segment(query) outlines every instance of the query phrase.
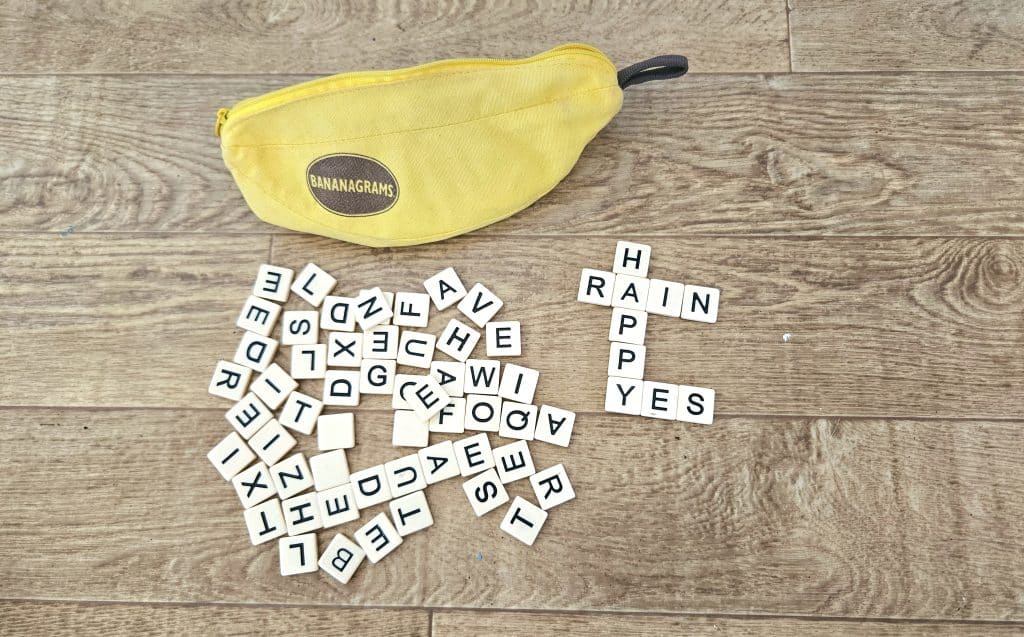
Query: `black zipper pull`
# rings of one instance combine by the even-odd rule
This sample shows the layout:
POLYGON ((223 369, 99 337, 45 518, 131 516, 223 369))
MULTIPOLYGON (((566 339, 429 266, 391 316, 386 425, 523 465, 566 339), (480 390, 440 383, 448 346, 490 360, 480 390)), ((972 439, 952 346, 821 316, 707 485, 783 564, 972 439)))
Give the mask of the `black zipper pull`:
POLYGON ((617 77, 620 88, 624 89, 630 86, 650 81, 671 79, 685 75, 688 70, 688 59, 681 55, 661 55, 631 65, 618 71, 617 77))

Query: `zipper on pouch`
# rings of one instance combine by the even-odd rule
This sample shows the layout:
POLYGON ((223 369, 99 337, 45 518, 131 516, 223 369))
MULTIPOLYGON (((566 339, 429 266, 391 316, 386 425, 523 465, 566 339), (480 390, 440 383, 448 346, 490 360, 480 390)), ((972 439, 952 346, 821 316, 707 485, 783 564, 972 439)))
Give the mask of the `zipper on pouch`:
POLYGON ((229 121, 249 116, 284 105, 292 101, 320 94, 326 94, 351 88, 400 81, 440 71, 462 68, 497 67, 522 65, 545 60, 569 53, 579 53, 596 57, 605 63, 609 63, 606 57, 598 50, 585 44, 566 44, 529 58, 521 59, 502 59, 468 58, 439 61, 405 69, 389 71, 372 71, 345 73, 312 80, 241 101, 230 108, 222 108, 218 110, 214 133, 219 138, 223 128, 229 121))

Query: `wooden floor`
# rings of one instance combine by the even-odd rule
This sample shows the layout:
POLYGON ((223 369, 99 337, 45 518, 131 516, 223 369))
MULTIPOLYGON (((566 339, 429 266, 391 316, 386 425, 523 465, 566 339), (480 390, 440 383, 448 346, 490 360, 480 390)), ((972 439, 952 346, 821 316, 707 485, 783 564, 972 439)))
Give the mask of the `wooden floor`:
MULTIPOLYGON (((493 2, 395 3, 184 1, 14 3, 0 6, 0 600, 0 634, 315 632, 377 635, 874 634, 1021 634, 1024 629, 1024 8, 1020 0, 748 0, 576 3, 493 2), (435 525, 342 588, 321 575, 280 578, 274 546, 250 547, 235 494, 210 468, 204 454, 226 433, 222 402, 205 393, 214 360, 231 357, 240 334, 232 324, 259 262, 294 266, 317 261, 351 290, 373 283, 407 290, 447 264, 495 289, 525 330, 524 363, 542 370, 538 399, 580 412, 572 447, 534 446, 538 467, 565 460, 579 499, 555 511, 533 549, 499 532, 496 517, 474 518, 455 480, 430 488, 435 525), (588 147, 573 173, 549 196, 512 220, 443 244, 399 250, 372 250, 278 230, 251 216, 221 162, 212 129, 217 107, 322 73, 402 66, 458 55, 526 56, 568 39, 594 43, 621 66, 662 52, 690 55, 691 77, 628 90, 622 112, 588 147), (603 414, 607 313, 573 301, 579 269, 606 266, 621 237, 650 243, 656 276, 721 287, 720 322, 699 328, 656 317, 649 330, 651 376, 718 389, 717 420, 710 428, 603 414)), ((387 403, 381 399, 359 408, 356 467, 390 459, 387 403)))

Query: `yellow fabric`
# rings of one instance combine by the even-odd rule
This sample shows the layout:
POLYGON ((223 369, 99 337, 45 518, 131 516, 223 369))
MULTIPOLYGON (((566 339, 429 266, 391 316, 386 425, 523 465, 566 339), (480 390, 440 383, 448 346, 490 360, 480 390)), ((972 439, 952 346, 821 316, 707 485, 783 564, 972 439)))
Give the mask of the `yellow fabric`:
POLYGON ((468 232, 508 217, 533 203, 559 183, 571 170, 585 146, 621 108, 622 98, 614 66, 599 50, 573 43, 524 60, 449 60, 401 70, 349 73, 316 80, 243 101, 217 115, 223 158, 251 209, 264 221, 284 227, 371 246, 398 246, 432 242, 468 232))

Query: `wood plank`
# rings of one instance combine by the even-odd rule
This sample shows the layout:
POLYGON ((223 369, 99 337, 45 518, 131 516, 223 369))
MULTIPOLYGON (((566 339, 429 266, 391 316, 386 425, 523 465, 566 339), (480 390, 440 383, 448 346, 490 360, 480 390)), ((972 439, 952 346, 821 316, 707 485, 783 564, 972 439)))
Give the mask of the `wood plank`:
MULTIPOLYGON (((940 74, 869 76, 694 76, 678 82, 652 84, 627 93, 623 112, 589 145, 569 178, 539 203, 511 219, 481 231, 491 235, 558 234, 751 235, 1020 235, 1024 194, 1024 85, 1016 75, 977 76, 940 74)), ((221 160, 212 130, 215 111, 241 98, 284 86, 309 76, 189 78, 186 92, 179 77, 0 77, 0 108, 4 133, 0 137, 0 230, 86 231, 279 232, 250 214, 221 160), (111 113, 110 98, 117 95, 117 114, 111 113)))
MULTIPOLYGON (((648 378, 716 388, 719 414, 757 414, 1014 418, 1024 411, 1024 362, 1015 353, 1024 338, 1024 291, 1019 274, 1024 268, 1024 240, 877 240, 653 239, 652 277, 718 286, 723 290, 719 322, 712 326, 654 316, 648 329, 648 378)), ((0 237, 0 275, 6 294, 0 325, 19 335, 0 348, 0 405, 225 407, 227 403, 204 393, 215 360, 232 357, 241 333, 233 324, 259 262, 266 259, 265 237, 74 235, 0 237), (61 380, 42 388, 36 375, 25 371, 30 360, 33 369, 60 370, 61 380)), ((483 281, 508 303, 500 316, 521 320, 525 339, 523 363, 542 371, 538 400, 581 411, 602 410, 610 310, 575 302, 580 269, 610 265, 614 240, 533 239, 526 243, 476 235, 434 246, 378 251, 304 236, 275 237, 274 262, 297 268, 312 260, 342 278, 339 290, 351 293, 375 283, 392 290, 416 290, 425 277, 451 264, 470 282, 483 281)), ((456 310, 434 313, 429 330, 438 334, 456 310)), ((288 307, 306 307, 295 298, 288 307)), ((278 359, 288 367, 287 350, 278 359)))
POLYGON ((789 66, 785 5, 772 0, 700 0, 683 4, 621 0, 598 3, 533 3, 523 0, 509 2, 389 3, 343 0, 315 0, 297 3, 250 3, 234 0, 213 3, 197 0, 163 3, 152 0, 122 4, 90 0, 85 2, 17 3, 0 10, 0 36, 7 46, 0 62, 0 73, 42 72, 335 73, 352 70, 396 68, 453 57, 523 57, 573 39, 597 45, 622 67, 656 54, 681 53, 692 57, 695 71, 785 71, 789 66))
POLYGON ((560 637, 566 635, 581 635, 589 637, 619 637, 623 635, 674 637, 679 635, 710 636, 723 634, 745 636, 859 635, 868 634, 879 636, 940 635, 959 636, 1019 635, 1023 627, 1019 624, 979 624, 930 622, 891 622, 864 620, 848 620, 844 621, 795 618, 758 617, 754 618, 682 616, 677 617, 636 614, 620 615, 603 614, 447 611, 434 613, 431 634, 435 637, 470 637, 501 634, 507 637, 560 637))
MULTIPOLYGON (((9 461, 0 476, 4 525, 0 525, 0 577, 5 597, 20 598, 273 603, 682 612, 998 620, 1022 620, 1024 609, 1018 586, 1024 574, 1024 544, 1017 530, 1024 511, 1024 477, 1018 469, 1024 434, 1021 422, 725 418, 711 428, 634 421, 608 415, 581 415, 570 449, 532 444, 537 467, 565 461, 578 499, 553 511, 535 547, 526 548, 498 531, 498 514, 474 518, 456 479, 428 489, 435 527, 413 536, 379 565, 364 565, 349 586, 340 587, 321 575, 280 578, 274 547, 248 545, 236 496, 205 461, 205 452, 228 428, 218 414, 157 410, 0 409, 0 445, 9 461)), ((351 467, 360 468, 403 454, 389 445, 388 412, 359 409, 351 467)), ((510 493, 525 496, 529 485, 515 483, 510 493)), ((307 452, 316 441, 300 441, 307 452)))
POLYGON ((973 0, 967 3, 956 0, 914 0, 895 2, 884 0, 867 0, 851 3, 840 0, 789 0, 793 64, 795 71, 990 70, 1024 70, 1024 6, 1017 0, 973 0))
POLYGON ((10 235, 0 239, 0 284, 5 302, 0 312, 0 332, 10 335, 0 347, 0 404, 49 405, 220 406, 224 401, 205 394, 216 360, 232 358, 242 331, 233 326, 260 264, 268 258, 270 238, 265 236, 124 236, 10 235))
POLYGON ((265 634, 287 634, 292 633, 319 634, 378 635, 385 637, 426 637, 429 633, 429 617, 426 611, 285 606, 269 607, 216 605, 149 604, 7 601, 0 600, 0 616, 6 633, 24 635, 33 634, 59 636, 196 634, 213 635, 239 634, 250 631, 265 634))

